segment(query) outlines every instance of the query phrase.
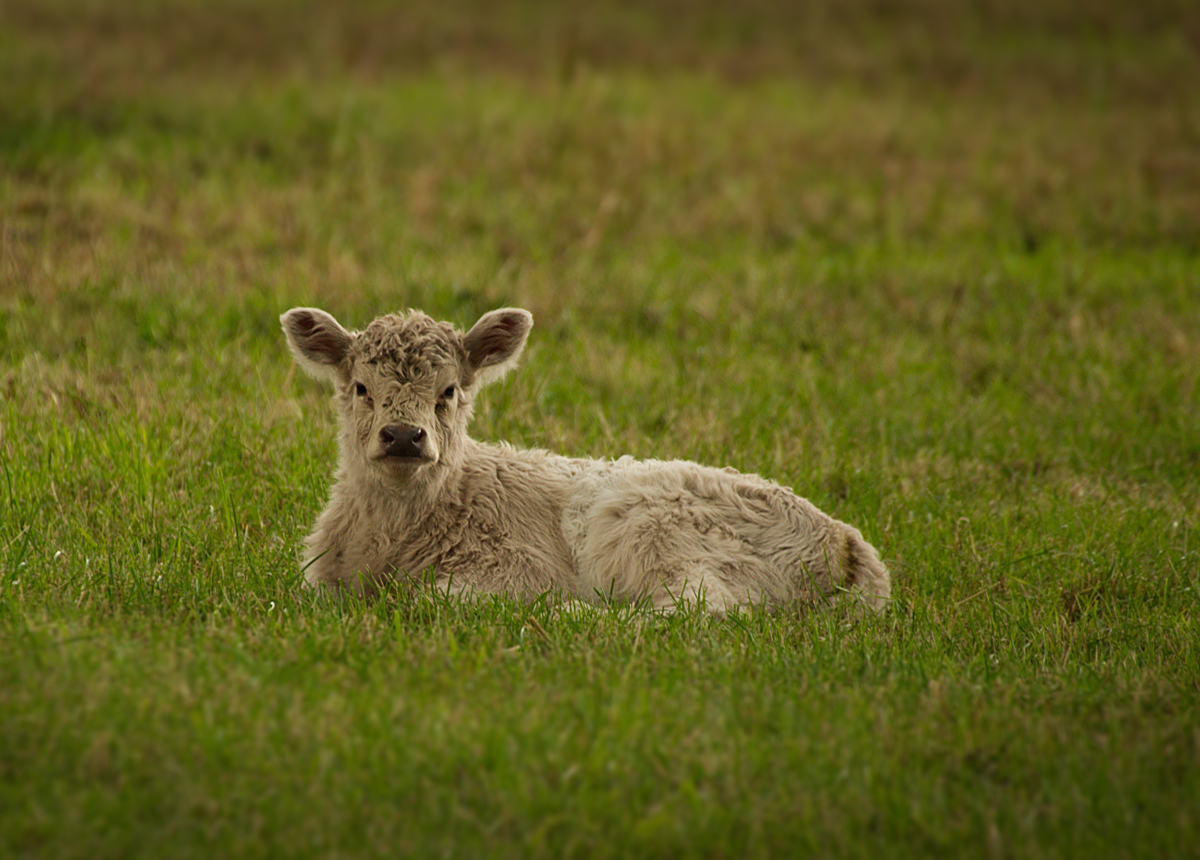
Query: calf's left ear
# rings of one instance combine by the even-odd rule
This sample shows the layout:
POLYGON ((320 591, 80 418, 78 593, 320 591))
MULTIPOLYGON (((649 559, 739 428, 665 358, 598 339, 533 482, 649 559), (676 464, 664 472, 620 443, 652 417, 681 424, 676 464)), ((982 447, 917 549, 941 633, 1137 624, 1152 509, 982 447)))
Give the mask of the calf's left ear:
POLYGON ((514 308, 504 308, 487 313, 465 334, 463 342, 471 369, 480 385, 485 385, 502 377, 515 366, 522 352, 533 323, 532 315, 526 310, 514 308))
POLYGON ((342 375, 348 373, 348 356, 353 337, 330 314, 315 308, 294 308, 281 315, 280 320, 290 350, 299 365, 312 376, 334 382, 342 375))

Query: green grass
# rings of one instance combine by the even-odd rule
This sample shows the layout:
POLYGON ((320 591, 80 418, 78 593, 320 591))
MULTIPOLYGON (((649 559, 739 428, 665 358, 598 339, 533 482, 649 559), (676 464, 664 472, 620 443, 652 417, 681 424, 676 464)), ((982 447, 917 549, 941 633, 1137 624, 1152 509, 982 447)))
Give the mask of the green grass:
POLYGON ((1187 3, 815 4, 787 13, 769 4, 596 4, 581 13, 537 4, 13 1, 0 5, 0 855, 20 857, 247 856, 1194 856, 1200 822, 1200 154, 1200 19, 1187 3), (297 549, 326 495, 336 447, 325 391, 293 370, 276 318, 295 304, 324 306, 349 325, 410 305, 464 325, 502 303, 529 307, 537 321, 522 369, 482 398, 474 435, 591 456, 685 457, 766 474, 862 529, 895 571, 895 606, 880 619, 829 611, 655 618, 628 611, 577 617, 503 601, 462 606, 414 593, 375 603, 332 604, 301 589, 297 549))

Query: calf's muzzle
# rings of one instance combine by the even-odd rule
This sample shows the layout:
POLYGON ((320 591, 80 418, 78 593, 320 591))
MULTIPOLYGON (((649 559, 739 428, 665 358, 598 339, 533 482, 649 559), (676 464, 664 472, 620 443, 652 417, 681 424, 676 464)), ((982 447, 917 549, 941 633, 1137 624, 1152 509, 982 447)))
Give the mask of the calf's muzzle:
POLYGON ((384 447, 384 456, 408 459, 423 459, 425 455, 422 446, 427 436, 427 432, 423 428, 396 424, 384 426, 380 431, 380 439, 384 447))

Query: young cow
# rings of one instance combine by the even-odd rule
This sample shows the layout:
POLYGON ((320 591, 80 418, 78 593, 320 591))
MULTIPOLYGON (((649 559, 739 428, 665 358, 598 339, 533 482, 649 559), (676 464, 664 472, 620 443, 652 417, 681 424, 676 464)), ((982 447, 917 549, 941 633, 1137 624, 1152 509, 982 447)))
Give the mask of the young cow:
POLYGON ((683 461, 589 460, 474 441, 467 431, 477 394, 516 365, 533 323, 526 310, 507 308, 486 313, 467 333, 415 311, 377 318, 362 332, 347 332, 328 312, 296 307, 280 317, 291 353, 306 372, 332 383, 340 424, 338 469, 330 500, 306 541, 306 582, 369 595, 392 582, 413 582, 431 570, 435 585, 453 594, 501 593, 528 599, 549 591, 563 599, 593 603, 647 599, 658 610, 698 601, 717 614, 733 607, 848 595, 874 609, 884 608, 890 596, 890 573, 857 529, 832 518, 783 487, 759 477, 683 461))

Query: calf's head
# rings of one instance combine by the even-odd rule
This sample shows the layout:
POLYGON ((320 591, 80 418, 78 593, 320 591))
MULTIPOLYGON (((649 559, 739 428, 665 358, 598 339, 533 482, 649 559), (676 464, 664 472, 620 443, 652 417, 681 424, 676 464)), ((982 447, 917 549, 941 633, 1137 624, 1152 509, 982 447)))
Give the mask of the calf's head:
POLYGON ((334 403, 342 421, 340 440, 344 465, 361 467, 385 481, 404 481, 428 467, 453 465, 473 409, 473 400, 479 388, 503 376, 517 363, 532 325, 532 316, 525 310, 509 308, 488 312, 465 335, 450 324, 436 321, 418 311, 379 317, 361 332, 346 331, 330 314, 316 308, 293 308, 279 317, 291 352, 304 371, 335 386, 334 403))

